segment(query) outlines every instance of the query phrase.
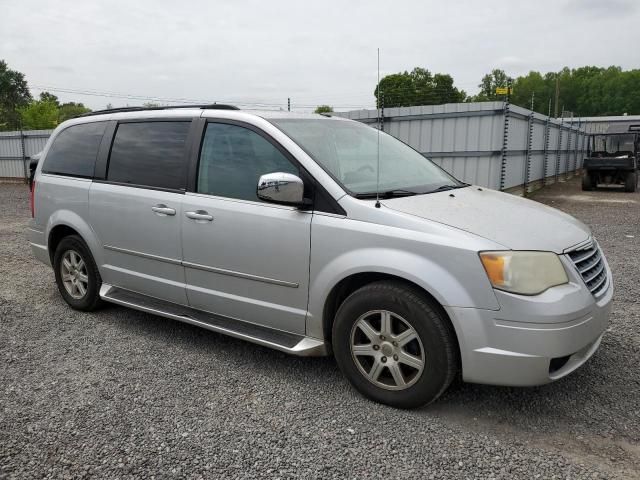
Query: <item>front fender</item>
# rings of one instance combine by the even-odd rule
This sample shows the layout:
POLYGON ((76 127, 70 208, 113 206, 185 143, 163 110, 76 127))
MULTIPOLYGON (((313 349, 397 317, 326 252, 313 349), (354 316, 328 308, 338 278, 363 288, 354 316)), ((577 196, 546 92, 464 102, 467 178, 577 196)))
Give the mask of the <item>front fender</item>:
MULTIPOLYGON (((499 306, 494 293, 483 270, 471 268, 467 265, 464 269, 465 275, 460 276, 460 270, 445 264, 452 262, 460 267, 466 263, 460 251, 457 256, 446 259, 441 263, 418 253, 394 248, 378 248, 362 248, 345 252, 323 264, 312 276, 310 285, 309 314, 307 321, 307 335, 322 338, 323 334, 322 318, 325 304, 334 286, 347 277, 360 273, 382 273, 401 278, 417 285, 429 293, 443 306, 471 307, 498 310, 499 306)), ((479 262, 476 252, 467 252, 470 261, 479 262)))

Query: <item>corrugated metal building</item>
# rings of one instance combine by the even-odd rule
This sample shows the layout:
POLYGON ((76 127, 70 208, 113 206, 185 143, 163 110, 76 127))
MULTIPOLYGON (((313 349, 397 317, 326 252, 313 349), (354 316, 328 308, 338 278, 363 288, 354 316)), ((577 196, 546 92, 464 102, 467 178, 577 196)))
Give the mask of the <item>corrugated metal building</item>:
MULTIPOLYGON (((389 108, 384 109, 383 130, 407 143, 461 180, 495 189, 528 192, 543 185, 572 176, 579 169, 587 147, 587 142, 582 123, 576 120, 556 120, 514 105, 507 105, 503 102, 479 102, 424 106, 389 108)), ((378 121, 378 110, 360 110, 335 114, 376 126, 378 121)))
POLYGON ((29 158, 42 150, 53 130, 30 130, 32 131, 0 132, 0 180, 8 181, 20 181, 27 178, 29 158))

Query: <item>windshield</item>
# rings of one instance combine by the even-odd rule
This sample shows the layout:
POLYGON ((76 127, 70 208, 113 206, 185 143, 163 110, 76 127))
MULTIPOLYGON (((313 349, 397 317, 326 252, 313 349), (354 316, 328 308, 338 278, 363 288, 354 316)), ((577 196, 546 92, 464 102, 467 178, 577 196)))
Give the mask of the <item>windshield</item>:
MULTIPOLYGON (((352 194, 362 197, 376 194, 377 172, 378 130, 357 122, 323 119, 271 119, 272 123, 281 129, 300 146, 352 194)), ((404 194, 425 193, 449 187, 455 188, 463 185, 437 166, 413 149, 390 135, 380 132, 380 167, 379 190, 383 196, 397 191, 404 194)))
POLYGON ((598 154, 626 155, 634 153, 634 144, 635 136, 632 134, 621 134, 619 135, 606 135, 596 136, 594 139, 594 147, 593 152, 594 156, 598 156, 598 154))

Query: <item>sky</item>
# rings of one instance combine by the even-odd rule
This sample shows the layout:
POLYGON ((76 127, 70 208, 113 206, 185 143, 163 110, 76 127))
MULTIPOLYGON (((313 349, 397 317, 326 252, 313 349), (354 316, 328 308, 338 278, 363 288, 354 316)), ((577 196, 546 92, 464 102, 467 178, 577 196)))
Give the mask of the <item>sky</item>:
POLYGON ((24 73, 34 96, 47 89, 62 100, 81 102, 94 110, 111 106, 139 105, 149 100, 164 104, 219 102, 273 109, 286 108, 289 97, 293 110, 308 111, 323 103, 340 110, 375 108, 373 93, 377 80, 377 48, 380 48, 380 75, 424 67, 435 73, 449 73, 457 87, 476 94, 481 77, 494 68, 502 68, 513 77, 534 70, 545 72, 586 65, 640 68, 639 32, 640 0, 517 0, 494 2, 473 0, 403 1, 323 0, 319 1, 195 0, 80 1, 0 0, 0 57, 13 69, 24 73))

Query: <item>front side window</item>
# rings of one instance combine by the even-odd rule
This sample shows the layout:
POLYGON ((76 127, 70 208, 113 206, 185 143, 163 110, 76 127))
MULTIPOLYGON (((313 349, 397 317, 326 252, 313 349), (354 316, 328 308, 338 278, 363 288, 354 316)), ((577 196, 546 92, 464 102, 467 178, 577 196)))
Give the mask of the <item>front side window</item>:
POLYGON ((185 187, 186 160, 185 155, 187 137, 191 122, 187 121, 172 122, 168 121, 150 122, 122 123, 118 125, 114 138, 108 165, 107 180, 120 183, 178 190, 185 187))
POLYGON ((70 126, 58 134, 46 156, 42 171, 46 173, 64 175, 85 178, 92 178, 94 174, 94 169, 99 147, 106 127, 106 122, 95 122, 70 126))
POLYGON ((373 128, 357 122, 334 119, 272 119, 271 121, 300 146, 353 195, 365 197, 375 195, 378 182, 378 151, 380 168, 379 175, 379 190, 382 194, 402 191, 406 193, 427 193, 442 187, 453 188, 465 185, 455 179, 422 155, 404 143, 385 133, 381 132, 378 140, 378 132, 373 128))
POLYGON ((263 137, 250 129, 235 125, 220 123, 208 123, 201 148, 198 172, 197 192, 231 198, 255 201, 261 201, 257 196, 257 186, 260 176, 268 173, 283 172, 299 175, 298 169, 271 143, 263 137))

